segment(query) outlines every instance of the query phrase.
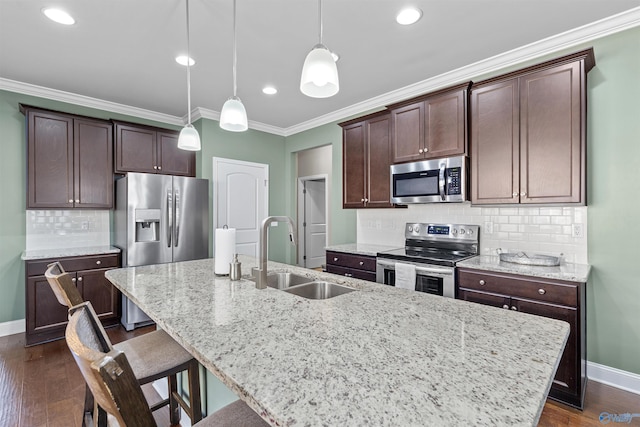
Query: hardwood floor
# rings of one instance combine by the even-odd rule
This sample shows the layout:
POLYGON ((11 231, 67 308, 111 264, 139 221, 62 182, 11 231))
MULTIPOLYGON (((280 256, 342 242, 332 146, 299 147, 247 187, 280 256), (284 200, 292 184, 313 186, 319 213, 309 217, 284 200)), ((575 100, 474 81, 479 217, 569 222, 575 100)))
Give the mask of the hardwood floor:
MULTIPOLYGON (((80 427, 85 387, 84 381, 64 340, 57 341, 28 348, 24 348, 24 334, 17 334, 0 338, 0 427, 80 427)), ((602 412, 614 414, 636 413, 640 414, 640 396, 592 381, 587 386, 585 410, 580 411, 552 401, 546 403, 539 425, 543 427, 581 427, 602 426, 599 417, 602 412)), ((153 325, 130 332, 119 326, 107 330, 113 343, 153 330, 153 325)), ((154 414, 159 427, 169 426, 168 411, 164 408, 154 414)), ((143 388, 148 398, 152 401, 158 397, 153 388, 148 385, 143 388)), ((630 424, 611 422, 609 426, 624 425, 640 426, 640 417, 632 419, 630 424)))

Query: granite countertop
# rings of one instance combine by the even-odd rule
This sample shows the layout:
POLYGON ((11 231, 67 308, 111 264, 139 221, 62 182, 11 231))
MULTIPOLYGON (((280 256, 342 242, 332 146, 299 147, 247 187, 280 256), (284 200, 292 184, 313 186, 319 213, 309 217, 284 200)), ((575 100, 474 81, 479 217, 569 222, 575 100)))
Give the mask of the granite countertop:
MULTIPOLYGON (((538 421, 569 333, 569 324, 560 321, 378 284, 271 262, 269 271, 288 271, 355 287, 357 291, 326 300, 310 300, 270 288, 258 290, 250 280, 230 281, 228 277, 214 276, 214 259, 109 270, 106 277, 262 417, 274 426, 344 426, 505 425, 534 426, 538 421)), ((257 264, 254 258, 240 256, 244 273, 257 264)))
POLYGON ((498 272, 561 280, 584 283, 587 282, 590 272, 591 266, 587 264, 562 263, 558 266, 549 267, 545 266, 534 266, 505 262, 500 261, 499 256, 479 256, 456 263, 456 267, 463 267, 489 271, 498 272))
POLYGON ((21 260, 33 260, 51 258, 56 258, 77 256, 110 254, 122 252, 119 248, 112 246, 91 246, 89 247, 63 248, 53 249, 36 250, 24 251, 21 256, 21 260))
POLYGON ((355 254, 359 255, 376 256, 378 252, 382 252, 399 248, 395 246, 376 245, 370 244, 365 244, 351 243, 349 244, 334 245, 325 247, 325 250, 339 252, 355 254))

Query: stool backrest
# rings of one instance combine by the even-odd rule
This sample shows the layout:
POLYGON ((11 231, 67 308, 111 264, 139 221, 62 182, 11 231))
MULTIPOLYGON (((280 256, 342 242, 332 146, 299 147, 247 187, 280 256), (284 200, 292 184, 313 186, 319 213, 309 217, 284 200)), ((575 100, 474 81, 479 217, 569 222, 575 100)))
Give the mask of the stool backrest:
POLYGON ((50 264, 45 272, 45 276, 59 303, 70 308, 83 302, 83 299, 80 294, 70 275, 64 271, 62 266, 58 261, 50 264))
POLYGON ((66 331, 66 341, 82 374, 94 397, 96 403, 108 414, 115 418, 120 426, 156 427, 155 422, 141 388, 124 353, 113 349, 103 328, 90 302, 85 302, 70 309, 70 316, 66 331))

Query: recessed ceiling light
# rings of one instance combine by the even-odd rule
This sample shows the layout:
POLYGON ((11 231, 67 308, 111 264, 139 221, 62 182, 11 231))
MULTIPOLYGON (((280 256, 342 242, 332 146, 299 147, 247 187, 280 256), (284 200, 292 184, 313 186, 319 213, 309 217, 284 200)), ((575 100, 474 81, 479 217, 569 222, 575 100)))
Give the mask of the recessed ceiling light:
POLYGON ((397 22, 402 25, 410 25, 418 21, 422 16, 422 12, 420 9, 413 7, 407 7, 399 12, 396 18, 397 22))
POLYGON ((47 17, 55 22, 66 25, 73 25, 75 22, 74 18, 66 12, 62 10, 54 8, 46 8, 41 10, 47 17))
POLYGON ((265 86, 262 90, 263 93, 269 95, 273 95, 277 93, 277 89, 275 87, 271 86, 265 86))
POLYGON ((189 65, 192 66, 195 64, 195 60, 193 58, 189 58, 185 55, 180 55, 175 58, 175 61, 179 64, 185 66, 187 66, 187 59, 189 59, 189 65))

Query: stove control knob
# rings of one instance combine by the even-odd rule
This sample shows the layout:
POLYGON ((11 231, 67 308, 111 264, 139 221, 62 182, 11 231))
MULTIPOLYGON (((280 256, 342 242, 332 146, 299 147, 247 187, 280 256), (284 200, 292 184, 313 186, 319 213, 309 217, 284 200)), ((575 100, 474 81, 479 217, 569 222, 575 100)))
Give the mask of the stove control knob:
POLYGON ((421 228, 417 225, 415 225, 414 228, 415 233, 419 233, 420 229, 421 228))
POLYGON ((473 230, 472 229, 468 229, 467 232, 470 236, 471 235, 473 234, 473 230))
POLYGON ((461 235, 465 234, 465 229, 460 229, 460 233, 461 235))
POLYGON ((458 233, 458 230, 454 228, 452 230, 452 234, 455 235, 458 233))
POLYGON ((410 224, 408 227, 408 231, 411 232, 413 231, 413 228, 410 224))

